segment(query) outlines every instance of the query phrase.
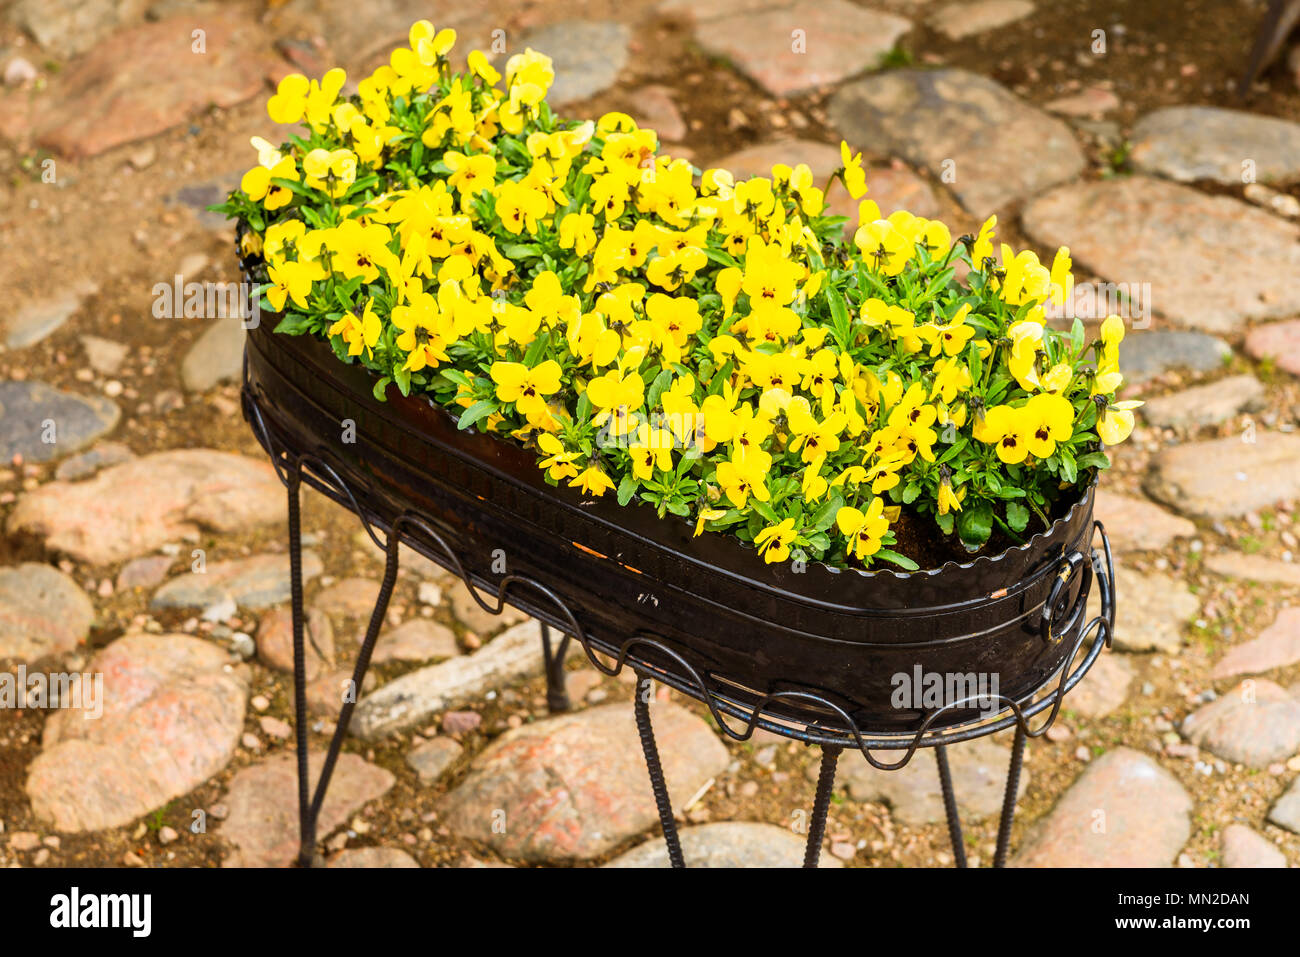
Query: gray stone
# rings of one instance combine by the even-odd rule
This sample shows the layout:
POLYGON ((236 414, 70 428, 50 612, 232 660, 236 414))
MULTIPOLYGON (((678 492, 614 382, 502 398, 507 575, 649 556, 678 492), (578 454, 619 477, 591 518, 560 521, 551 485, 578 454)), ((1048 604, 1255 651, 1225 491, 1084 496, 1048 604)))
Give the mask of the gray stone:
POLYGON ((397 848, 380 847, 347 848, 328 860, 327 868, 419 868, 418 862, 407 853, 397 848))
POLYGON ((98 395, 85 396, 58 390, 39 382, 10 382, 0 382, 0 461, 9 462, 16 454, 31 462, 43 462, 78 450, 114 428, 120 417, 120 408, 109 399, 98 395))
MULTIPOLYGON (((805 849, 805 838, 779 826, 759 822, 735 821, 706 824, 682 829, 679 834, 684 860, 687 867, 708 868, 802 868, 805 849)), ((661 837, 656 836, 611 860, 605 868, 668 868, 670 864, 665 843, 661 837)), ((835 868, 844 866, 834 857, 823 852, 819 860, 819 867, 835 868)))
MULTIPOLYGON (((945 820, 936 759, 928 749, 922 749, 902 769, 881 771, 869 764, 861 754, 847 751, 840 759, 837 780, 844 785, 853 800, 861 802, 883 802, 890 807, 893 818, 900 823, 917 826, 945 820)), ((1000 813, 1011 751, 1007 744, 983 737, 948 748, 949 762, 959 809, 963 817, 974 820, 1000 813)), ((892 764, 902 756, 899 752, 875 752, 877 759, 892 764)), ((811 782, 818 778, 818 764, 811 763, 806 774, 811 782)), ((1029 774, 1022 770, 1019 794, 1027 787, 1029 774)))
POLYGON ((1171 370, 1184 370, 1204 373, 1221 369, 1232 356, 1232 349, 1226 342, 1204 333, 1181 330, 1131 333, 1120 344, 1120 365, 1128 383, 1142 383, 1171 370))
POLYGON ((29 302, 23 305, 3 322, 3 344, 10 349, 20 349, 36 344, 60 328, 80 307, 83 301, 96 291, 95 285, 84 280, 69 285, 48 298, 29 302))
POLYGON ((1300 125, 1256 113, 1205 106, 1175 106, 1157 110, 1142 118, 1132 130, 1130 160, 1137 168, 1183 182, 1211 180, 1228 185, 1238 185, 1244 182, 1288 182, 1300 176, 1300 125))
MULTIPOLYGON (((204 571, 192 571, 168 581, 153 596, 149 606, 154 609, 177 608, 206 608, 230 598, 242 609, 260 609, 283 603, 290 599, 290 563, 288 554, 266 554, 243 559, 207 563, 204 571)), ((318 555, 309 548, 302 551, 302 580, 306 582, 322 572, 322 564, 318 555)))
POLYGON ((1300 702, 1275 683, 1258 678, 1247 680, 1195 711, 1182 722, 1181 732, 1190 742, 1224 759, 1260 769, 1291 756, 1300 748, 1300 702))
POLYGON ((1295 467, 1300 458, 1300 435, 1261 431, 1243 435, 1166 447, 1155 456, 1145 484, 1148 493, 1186 515, 1209 519, 1238 517, 1281 502, 1300 498, 1300 470, 1295 467))
POLYGON ((1085 167, 1085 159, 1068 126, 1025 103, 992 80, 957 69, 925 70, 894 70, 844 85, 831 99, 828 110, 833 124, 850 141, 901 157, 947 183, 967 210, 981 217, 1077 176, 1085 167))
POLYGON ((841 82, 851 76, 876 67, 911 27, 909 20, 840 0, 798 0, 786 5, 773 4, 738 16, 734 10, 721 8, 721 16, 705 17, 706 11, 696 11, 695 39, 706 52, 729 62, 770 93, 779 97, 841 82))
POLYGON ((200 529, 221 532, 243 531, 285 518, 285 492, 268 462, 227 453, 201 449, 184 449, 153 454, 106 469, 88 481, 74 483, 54 481, 22 496, 8 518, 8 532, 39 535, 48 547, 94 565, 106 565, 149 553, 163 545, 193 535, 200 529))
POLYGON ((222 214, 209 211, 207 207, 223 203, 234 189, 238 187, 245 169, 241 168, 221 175, 211 180, 195 183, 188 183, 166 198, 168 203, 185 207, 191 210, 202 227, 211 231, 223 231, 232 228, 233 223, 222 214))
POLYGON ((55 470, 55 478, 62 481, 74 481, 88 477, 105 468, 133 460, 136 456, 127 446, 117 442, 103 442, 86 451, 63 461, 55 470))
POLYGON ((105 375, 113 375, 118 372, 129 351, 129 345, 93 335, 83 335, 80 340, 89 365, 95 371, 105 375))
POLYGON ((97 41, 118 27, 140 20, 149 0, 17 0, 8 12, 9 20, 27 31, 43 49, 59 57, 66 58, 90 49, 97 41))
MULTIPOLYGON (((618 703, 549 718, 505 733, 474 759, 468 776, 443 800, 439 816, 455 835, 487 844, 499 855, 533 862, 572 861, 597 857, 650 827, 658 820, 641 750, 629 744, 637 739, 632 704, 618 703)), ((670 797, 678 807, 727 766, 729 754, 705 721, 673 703, 655 701, 650 708, 670 797)))
POLYGON ((1094 509, 1095 517, 1104 524, 1112 549, 1119 553, 1145 549, 1156 550, 1163 549, 1177 538, 1193 537, 1196 533, 1196 527, 1191 521, 1176 515, 1144 499, 1121 495, 1105 489, 1098 489, 1094 509))
POLYGON ((246 333, 241 318, 222 318, 213 321, 186 354, 181 366, 181 378, 186 389, 193 392, 203 392, 222 382, 235 381, 241 374, 246 333))
POLYGON ((1210 677, 1217 679, 1246 674, 1256 674, 1287 666, 1300 661, 1300 608, 1282 608, 1278 613, 1275 620, 1255 639, 1233 646, 1213 668, 1210 677))
POLYGON ((556 106, 587 99, 613 86, 627 61, 630 30, 626 25, 611 21, 568 20, 543 26, 524 35, 519 44, 519 52, 529 47, 551 57, 556 78, 548 95, 548 102, 556 106))
POLYGON ((1300 834, 1300 778, 1293 780, 1287 791, 1283 793, 1271 809, 1268 815, 1268 821, 1293 832, 1300 834))
POLYGON ((1267 392, 1263 384, 1251 374, 1229 376, 1220 380, 1148 400, 1141 410, 1146 422, 1159 427, 1189 429, 1220 424, 1244 412, 1257 412, 1267 405, 1267 392))
MULTIPOLYGON (((1160 572, 1142 572, 1117 562, 1115 586, 1117 602, 1113 648, 1125 652, 1145 652, 1152 651, 1177 655, 1182 648, 1182 628, 1199 613, 1200 603, 1183 582, 1160 572)), ((1090 594, 1087 614, 1090 618, 1100 614, 1099 589, 1094 587, 1090 594)))
POLYGON ((463 754, 464 749, 458 742, 448 737, 438 736, 414 748, 407 754, 406 762, 417 774, 423 784, 435 784, 445 773, 463 754))
POLYGON ((513 627, 472 654, 460 656, 411 672, 391 681, 359 701, 352 719, 351 731, 363 739, 372 740, 426 723, 435 714, 467 704, 490 690, 541 673, 543 665, 539 622, 529 621, 513 627))
MULTIPOLYGON (((229 808, 229 815, 217 835, 233 849, 222 865, 237 867, 285 867, 296 858, 299 841, 297 797, 296 755, 283 752, 239 771, 231 781, 225 801, 229 808)), ((339 757, 318 818, 317 838, 325 838, 367 803, 384 795, 393 785, 395 777, 387 770, 368 763, 357 755, 343 752, 339 757)), ((324 755, 313 751, 309 756, 310 781, 318 780, 324 755)))
POLYGON ((0 568, 0 661, 8 659, 26 662, 71 651, 87 637, 94 618, 94 610, 91 600, 71 578, 52 566, 36 563, 25 563, 14 567, 0 568))
POLYGON ((29 767, 26 791, 35 816, 62 831, 89 831, 120 827, 190 791, 224 768, 234 754, 243 725, 248 691, 245 669, 231 669, 229 656, 215 645, 184 634, 126 634, 95 655, 85 670, 103 676, 103 700, 82 699, 79 707, 62 707, 50 714, 43 733, 42 750, 29 767))
POLYGON ((950 3, 936 11, 932 18, 935 28, 953 39, 960 39, 991 31, 1029 16, 1034 10, 1034 5, 1028 0, 966 0, 966 2, 950 3))
POLYGON ((1231 869, 1242 868, 1287 868, 1286 856, 1272 842, 1248 827, 1238 824, 1232 824, 1224 830, 1221 837, 1222 867, 1231 869))
POLYGON ((1215 333, 1236 333, 1249 321, 1290 316, 1300 312, 1300 286, 1290 280, 1300 269, 1300 228, 1227 196, 1208 196, 1190 188, 1144 176, 1136 175, 1063 186, 1032 202, 1023 212, 1023 225, 1029 236, 1048 249, 1067 244, 1076 266, 1115 283, 1151 284, 1144 304, 1175 325, 1215 333))
POLYGON ((133 559, 122 566, 117 579, 117 591, 154 587, 163 581, 176 559, 166 555, 155 555, 133 559))
POLYGON ((1189 837, 1192 800, 1177 779, 1144 754, 1126 747, 1117 747, 1091 762, 1046 816, 1037 823, 1011 863, 1019 867, 1169 867, 1189 837))

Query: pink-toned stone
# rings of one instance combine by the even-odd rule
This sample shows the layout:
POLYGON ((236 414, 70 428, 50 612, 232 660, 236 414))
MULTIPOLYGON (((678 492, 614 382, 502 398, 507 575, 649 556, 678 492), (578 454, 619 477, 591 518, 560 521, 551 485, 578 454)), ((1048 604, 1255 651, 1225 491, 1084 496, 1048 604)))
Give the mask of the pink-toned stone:
POLYGON ((876 67, 900 37, 910 30, 911 23, 902 17, 861 7, 843 0, 799 0, 791 5, 758 10, 738 17, 729 8, 715 19, 697 19, 695 37, 703 49, 712 55, 723 57, 774 95, 787 95, 837 83, 859 72, 876 67))
POLYGON ((1300 286, 1290 280, 1300 269, 1300 227, 1228 196, 1210 196, 1193 189, 1146 176, 1136 175, 1065 185, 1032 202, 1023 213, 1026 232, 1046 248, 1068 245, 1076 266, 1116 283, 1150 283, 1149 307, 1175 325, 1215 333, 1236 333, 1250 320, 1286 317, 1300 313, 1300 286))
MULTIPOLYGON (((287 553, 271 553, 240 559, 207 563, 199 569, 173 578, 156 591, 150 602, 152 608, 188 608, 205 609, 229 599, 243 609, 263 609, 291 599, 291 561, 287 553)), ((308 581, 321 573, 322 564, 318 555, 310 548, 302 551, 301 574, 303 581, 308 581)))
POLYGON ((54 481, 22 496, 9 517, 8 532, 40 535, 48 548, 94 565, 116 563, 151 551, 199 531, 235 532, 286 518, 285 492, 269 463, 225 452, 183 449, 153 454, 103 471, 89 481, 74 483, 54 481))
POLYGON ((1063 707, 1086 718, 1095 719, 1107 716, 1124 704, 1133 678, 1133 669, 1126 659, 1117 654, 1103 652, 1079 684, 1066 695, 1063 707))
POLYGON ((243 669, 228 670, 229 658, 218 646, 183 634, 132 634, 120 638, 95 656, 86 671, 103 675, 103 702, 91 702, 83 695, 80 707, 65 707, 53 712, 45 724, 42 751, 30 765, 26 788, 35 815, 62 831, 88 831, 121 826, 191 790, 222 769, 233 755, 242 730, 248 689, 243 669), (96 706, 102 707, 102 717, 94 718, 96 706))
POLYGON ((1279 368, 1294 375, 1300 376, 1300 319, 1286 321, 1259 326, 1250 331, 1245 340, 1246 351, 1256 359, 1269 359, 1279 368))
POLYGON ((0 105, 0 115, 10 113, 11 119, 0 131, 14 139, 34 134, 36 144, 67 156, 86 157, 163 132, 211 106, 230 108, 261 93, 265 74, 276 61, 257 25, 239 10, 221 9, 202 14, 184 14, 126 29, 104 40, 54 78, 31 110, 32 98, 23 92, 12 94, 0 105), (202 31, 203 52, 195 52, 195 30, 202 31))
MULTIPOLYGON (((293 642, 291 609, 279 606, 268 611, 260 619, 256 639, 258 657, 262 663, 276 670, 288 673, 293 672, 293 642)), ((304 626, 305 666, 307 681, 315 681, 325 669, 333 666, 335 651, 333 631, 329 618, 316 607, 306 611, 304 626)))
POLYGON ((312 605, 328 614, 351 618, 369 618, 378 596, 379 582, 362 578, 345 578, 322 589, 312 601, 312 605))
POLYGON ((632 114, 640 126, 654 129, 658 134, 660 142, 676 142, 683 139, 687 132, 686 124, 669 90, 665 87, 658 85, 649 85, 631 93, 633 105, 632 114))
POLYGON ((1191 799, 1177 779, 1144 754, 1126 747, 1115 748, 1091 763, 1046 816, 1037 823, 1011 863, 1019 867, 1168 867, 1190 835, 1191 799))
POLYGON ((419 868, 418 862, 407 853, 397 848, 381 847, 366 847, 345 849, 330 859, 325 866, 332 868, 419 868))
POLYGON ((1300 608, 1284 608, 1279 611, 1275 620, 1257 638, 1232 647, 1214 667, 1211 676, 1216 679, 1245 674, 1256 674, 1291 665, 1300 660, 1300 608))
MULTIPOLYGON (((499 614, 493 614, 480 606, 463 583, 457 581, 449 585, 452 610, 456 619, 469 630, 482 638, 508 627, 528 620, 528 614, 508 604, 504 605, 499 614)), ((490 607, 496 604, 491 590, 480 590, 479 595, 490 607)))
MULTIPOLYGON (((594 858, 658 821, 642 755, 635 745, 635 723, 631 704, 615 704, 551 718, 506 733, 475 759, 468 777, 445 798, 443 820, 455 835, 484 842, 504 856, 532 861, 569 861, 594 858), (506 827, 493 826, 503 816, 506 827)), ((704 782, 722 771, 729 759, 727 750, 702 720, 674 704, 655 702, 650 708, 670 795, 677 806, 692 796, 704 782)))
POLYGON ((1275 560, 1259 555, 1252 555, 1236 552, 1219 552, 1207 557, 1205 564, 1206 568, 1216 574, 1258 582, 1294 586, 1300 586, 1300 563, 1275 560))
POLYGON ((475 711, 448 711, 443 715, 441 726, 443 732, 450 735, 465 734, 478 728, 482 722, 482 716, 475 711))
POLYGON ((982 33, 986 33, 1024 18, 1033 12, 1035 6, 1028 0, 963 0, 963 2, 950 3, 936 11, 931 18, 936 28, 952 39, 962 39, 982 33))
POLYGON ((1237 517, 1285 501, 1300 498, 1300 435, 1260 430, 1250 436, 1255 441, 1244 441, 1241 435, 1163 448, 1155 457, 1146 482, 1146 491, 1186 515, 1205 518, 1237 517))
POLYGON ((1222 866, 1226 868, 1287 868, 1286 857, 1279 848, 1266 838, 1244 825, 1233 824, 1225 828, 1221 836, 1222 866))
POLYGON ((118 591, 139 588, 151 588, 161 583, 176 560, 174 557, 165 555, 154 555, 132 559, 123 566, 117 578, 117 587, 118 591))
POLYGON ((1195 536, 1196 528, 1192 522, 1143 499, 1123 495, 1100 488, 1097 493, 1094 514, 1103 523, 1112 548, 1119 553, 1146 549, 1161 550, 1176 538, 1195 536))
POLYGON ((425 618, 414 618, 391 630, 381 634, 376 644, 373 657, 374 662, 399 661, 425 661, 452 657, 460 653, 453 630, 442 624, 425 618))
POLYGON ((1284 760, 1300 750, 1300 701, 1274 682, 1257 678, 1244 681, 1187 717, 1181 728, 1183 735, 1191 742, 1226 760, 1261 769, 1276 761, 1284 760))
MULTIPOLYGON (((239 867, 281 867, 289 865, 297 856, 299 837, 297 797, 296 755, 278 754, 242 770, 231 781, 225 801, 231 811, 217 835, 233 848, 223 865, 239 867)), ((344 753, 338 759, 318 820, 317 837, 325 838, 365 804, 382 796, 391 788, 395 780, 391 772, 368 763, 356 754, 344 753)), ((323 753, 309 753, 309 772, 313 783, 318 777, 323 761, 323 753)))
POLYGON ((1072 117, 1090 117, 1112 112, 1120 107, 1120 102, 1117 96, 1109 90, 1103 88, 1089 86, 1077 93, 1056 99, 1046 104, 1046 109, 1057 114, 1072 117))

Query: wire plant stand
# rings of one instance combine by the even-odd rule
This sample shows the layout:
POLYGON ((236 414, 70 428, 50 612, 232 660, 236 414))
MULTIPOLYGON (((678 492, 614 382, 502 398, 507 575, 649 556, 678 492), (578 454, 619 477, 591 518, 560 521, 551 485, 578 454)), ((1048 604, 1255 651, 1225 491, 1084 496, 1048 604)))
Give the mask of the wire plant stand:
POLYGON ((612 677, 627 667, 636 674, 635 721, 671 866, 684 867, 681 844, 650 716, 651 682, 658 682, 705 705, 722 733, 734 741, 748 741, 758 729, 823 749, 804 855, 804 867, 818 866, 839 758, 844 751, 857 751, 875 768, 886 771, 904 768, 921 749, 933 748, 955 865, 968 866, 948 757, 949 746, 1015 728, 992 866, 1006 865, 1026 741, 1044 735, 1058 716, 1064 696, 1081 681, 1113 634, 1115 607, 1113 559, 1103 526, 1093 523, 1102 548, 1092 548, 1090 561, 1064 559, 1039 623, 1045 642, 1062 640, 1054 619, 1061 608, 1056 595, 1078 576, 1083 576, 1080 605, 1094 576, 1100 588, 1101 612, 1077 632, 1059 670, 1020 697, 974 695, 929 710, 912 730, 882 732, 860 727, 843 707, 812 689, 787 688, 761 696, 738 694, 741 683, 696 668, 660 637, 644 631, 616 638, 588 633, 565 601, 546 585, 527 575, 507 574, 494 586, 469 572, 456 547, 427 518, 409 509, 386 521, 370 503, 369 488, 345 480, 327 448, 297 449, 290 434, 275 427, 246 381, 242 394, 243 413, 287 491, 294 664, 294 699, 300 832, 299 866, 310 867, 316 859, 317 821, 356 706, 355 694, 344 699, 316 785, 312 788, 309 771, 300 492, 306 485, 357 515, 367 535, 386 555, 382 581, 352 673, 352 689, 361 689, 397 578, 402 544, 460 578, 477 604, 488 613, 499 614, 507 604, 521 604, 540 621, 548 708, 554 713, 570 707, 564 687, 564 661, 571 641, 577 641, 594 669, 612 677), (809 708, 826 717, 797 723, 780 713, 780 704, 809 708), (979 702, 983 716, 955 724, 940 721, 946 714, 968 710, 979 702), (884 760, 873 752, 894 752, 894 760, 884 760))

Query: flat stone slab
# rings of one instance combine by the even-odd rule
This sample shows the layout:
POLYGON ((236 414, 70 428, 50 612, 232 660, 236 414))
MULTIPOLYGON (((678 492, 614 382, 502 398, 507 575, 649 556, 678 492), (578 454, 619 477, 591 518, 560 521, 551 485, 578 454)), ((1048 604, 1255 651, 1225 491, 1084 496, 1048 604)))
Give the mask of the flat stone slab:
POLYGON ((152 454, 101 472, 92 480, 76 483, 54 481, 22 496, 9 516, 8 533, 28 533, 44 538, 46 547, 94 565, 107 565, 152 552, 167 542, 175 542, 202 529, 215 532, 241 532, 263 524, 286 520, 286 494, 269 463, 234 454, 200 449, 184 449, 152 454))
MULTIPOLYGON (((550 718, 505 733, 473 760, 468 777, 443 800, 441 819, 458 837, 484 842, 502 856, 536 862, 584 860, 596 857, 655 824, 658 819, 643 756, 638 746, 632 704, 617 703, 550 718)), ((652 702, 651 715, 670 796, 678 807, 728 764, 729 753, 703 720, 671 702, 652 702)))
POLYGON ((1300 376, 1300 319, 1282 322, 1272 323, 1254 328, 1248 333, 1245 342, 1246 351, 1256 359, 1267 359, 1273 361, 1276 367, 1293 375, 1300 376))
POLYGON ((359 701, 351 722, 350 731, 365 740, 374 740, 389 734, 427 723, 433 715, 474 701, 488 691, 540 673, 544 666, 539 622, 529 621, 513 627, 472 654, 459 656, 406 674, 389 682, 359 701))
MULTIPOLYGON (((273 607, 263 614, 259 621, 256 638, 258 659, 266 666, 283 673, 292 673, 294 668, 292 614, 288 607, 273 607)), ((314 681, 335 665, 335 646, 333 629, 329 617, 316 606, 306 610, 304 621, 305 675, 309 682, 314 681)))
POLYGON ((1157 499, 1188 516, 1212 519, 1238 517, 1281 502, 1300 498, 1300 435, 1260 430, 1249 436, 1231 436, 1220 439, 1187 443, 1162 449, 1155 457, 1145 483, 1145 490, 1157 499))
POLYGON ((220 9, 198 14, 183 14, 121 30, 104 40, 53 78, 46 92, 35 99, 23 90, 10 93, 0 103, 0 132, 13 141, 34 140, 40 146, 73 158, 91 157, 117 146, 150 137, 188 120, 210 106, 222 108, 237 105, 261 93, 267 73, 278 65, 255 22, 240 10, 220 9), (203 53, 194 49, 193 31, 203 30, 203 53))
POLYGON ((382 847, 346 848, 329 859, 325 866, 329 868, 363 868, 367 869, 380 868, 417 868, 421 865, 407 853, 397 848, 382 847))
POLYGON ((1194 803, 1177 779, 1146 755, 1126 747, 1116 747, 1091 763, 1032 831, 1010 864, 1017 867, 1170 867, 1191 833, 1189 814, 1194 803))
POLYGON ((114 428, 120 417, 120 408, 108 398, 98 395, 83 395, 59 390, 39 382, 23 381, 0 382, 0 461, 7 462, 17 455, 30 462, 43 462, 77 451, 114 428))
POLYGON ((1279 611, 1275 620, 1255 639, 1233 646, 1213 668, 1211 677, 1217 679, 1246 674, 1256 674, 1287 666, 1300 661, 1300 608, 1284 608, 1279 611))
POLYGON ((1172 370, 1206 373, 1221 369, 1232 356, 1231 347, 1222 340, 1204 333, 1184 330, 1158 330, 1127 335, 1120 346, 1120 364, 1127 383, 1141 383, 1172 370))
POLYGON ((94 294, 96 287, 93 283, 82 280, 71 283, 48 297, 26 302, 0 322, 4 345, 10 349, 22 349, 40 342, 62 327, 88 297, 94 294))
POLYGON ((549 103, 556 106, 587 99, 613 86, 627 61, 631 33, 626 25, 612 21, 569 20, 546 25, 526 33, 520 41, 516 53, 530 47, 551 57, 555 78, 547 97, 549 103))
POLYGON ((246 335, 242 318, 220 318, 213 321, 186 353, 181 366, 181 378, 186 389, 192 392, 203 392, 221 383, 236 380, 242 373, 243 354, 246 335))
POLYGON ((348 577, 334 582, 323 588, 311 602, 312 606, 329 615, 335 615, 346 618, 358 619, 367 624, 377 599, 380 588, 380 581, 356 577, 348 577))
POLYGON ((1155 550, 1163 549, 1176 539, 1194 537, 1197 527, 1190 521, 1144 499, 1123 495, 1104 489, 1098 489, 1093 514, 1104 526, 1113 551, 1120 553, 1146 549, 1155 550))
POLYGON ((1076 269, 1089 270, 1114 283, 1150 283, 1149 305, 1176 326, 1223 334, 1242 331, 1247 321, 1293 316, 1300 311, 1300 286, 1289 279, 1300 271, 1300 228, 1231 197, 1209 196, 1187 187, 1144 176, 1136 175, 1063 186, 1029 204, 1023 214, 1023 227, 1031 237, 1045 247, 1069 246, 1076 269))
MULTIPOLYGON (((150 607, 155 609, 176 608, 205 609, 231 598, 239 608, 256 610, 267 608, 290 601, 290 556, 286 553, 259 555, 244 559, 208 563, 203 572, 190 572, 170 580, 157 590, 151 600, 150 607)), ((308 581, 321 573, 323 567, 319 556, 309 548, 302 551, 302 580, 308 581)))
MULTIPOLYGON (((889 806, 894 819, 900 823, 917 826, 946 820, 936 761, 930 749, 921 749, 905 767, 895 770, 879 770, 869 764, 861 754, 848 752, 842 755, 838 767, 837 781, 846 788, 851 799, 860 802, 882 802, 889 806)), ((964 818, 981 819, 998 814, 1001 810, 1010 758, 1010 747, 1006 744, 983 737, 948 748, 949 763, 959 810, 964 818)), ((875 752, 878 760, 895 763, 902 754, 875 752)), ((810 781, 817 781, 819 768, 815 762, 808 767, 807 775, 810 781)), ((1028 785, 1029 773, 1022 770, 1019 795, 1028 785)))
POLYGON ((1111 714, 1124 704, 1134 677, 1132 665, 1122 656, 1103 651, 1080 683, 1068 693, 1062 707, 1073 711, 1085 718, 1098 719, 1111 714))
MULTIPOLYGON (((485 609, 476 601, 462 581, 456 579, 449 584, 448 591, 454 616, 461 624, 482 639, 504 628, 528 621, 528 614, 506 603, 499 614, 493 614, 485 609)), ((495 604, 495 599, 490 589, 481 589, 478 595, 491 606, 495 604)))
POLYGON ((1204 106, 1175 106, 1156 110, 1142 118, 1132 130, 1130 160, 1137 168, 1183 182, 1210 180, 1229 185, 1238 185, 1244 182, 1289 182, 1300 176, 1300 124, 1245 111, 1204 106))
MULTIPOLYGON (((237 773, 231 781, 224 802, 229 807, 229 815, 218 831, 218 836, 233 848, 222 864, 229 867, 286 867, 296 859, 299 841, 296 757, 292 752, 272 756, 237 773)), ((345 752, 339 756, 318 819, 317 835, 322 840, 367 803, 384 795, 396 781, 392 773, 369 763, 357 755, 345 752)), ((318 780, 324 757, 323 753, 310 752, 308 765, 311 782, 318 780)))
POLYGON ((87 637, 94 618, 94 610, 91 600, 73 580, 58 569, 39 563, 24 563, 15 567, 0 568, 0 661, 8 659, 26 663, 73 650, 87 637))
POLYGON ((1244 579, 1262 583, 1300 586, 1300 565, 1295 562, 1280 561, 1256 555, 1225 551, 1212 554, 1205 559, 1205 567, 1215 574, 1244 579))
POLYGON ((1261 769, 1276 761, 1284 760, 1300 750, 1300 701, 1278 685, 1265 679, 1256 678, 1245 681, 1194 712, 1182 722, 1181 732, 1190 742, 1226 760, 1261 769))
POLYGON ((1190 429, 1221 424, 1242 413, 1259 411, 1267 405, 1267 391, 1263 384, 1251 374, 1227 376, 1217 381, 1147 400, 1142 409, 1143 416, 1148 423, 1160 427, 1179 429, 1190 429))
POLYGON ((1281 850, 1269 840, 1248 827, 1238 824, 1233 824, 1225 828, 1221 836, 1221 866, 1225 868, 1284 868, 1288 866, 1285 856, 1281 850))
MULTIPOLYGON (((1200 603, 1184 582, 1161 572, 1141 572, 1117 562, 1115 584, 1117 599, 1116 620, 1112 648, 1124 652, 1158 652, 1177 655, 1181 651, 1183 627, 1199 613, 1200 603)), ((1095 586, 1090 595, 1087 613, 1090 619, 1100 614, 1099 590, 1095 586)))
MULTIPOLYGON (((805 837, 782 827, 766 823, 737 821, 712 823, 680 829, 679 837, 686 866, 700 868, 802 868, 805 849, 805 837)), ((667 868, 671 866, 663 837, 655 836, 603 865, 608 868, 667 868)), ((844 866, 839 860, 824 852, 819 859, 819 867, 835 868, 844 866)))
POLYGON ((697 10, 695 39, 710 56, 722 57, 773 95, 784 96, 838 83, 860 72, 878 67, 883 57, 893 49, 898 39, 911 29, 911 23, 902 17, 858 6, 843 0, 801 0, 792 4, 755 10, 741 16, 728 9, 719 17, 707 17, 697 10))
POLYGON ((224 768, 234 754, 243 726, 248 689, 244 668, 231 669, 229 655, 214 644, 184 634, 126 634, 95 655, 86 671, 103 675, 103 701, 81 700, 81 707, 65 707, 51 712, 45 726, 41 752, 29 766, 26 790, 34 815, 63 832, 95 831, 124 825, 190 791, 224 768))
POLYGON ((980 218, 1081 174, 1086 160, 1067 124, 1027 104, 990 79, 958 69, 922 70, 893 70, 847 84, 833 95, 827 108, 833 125, 850 141, 903 158, 949 186, 966 209, 980 218))
POLYGON ((988 32, 1017 21, 1033 13, 1035 5, 1027 0, 976 0, 972 2, 950 3, 938 9, 930 19, 935 28, 952 39, 960 39, 988 32))

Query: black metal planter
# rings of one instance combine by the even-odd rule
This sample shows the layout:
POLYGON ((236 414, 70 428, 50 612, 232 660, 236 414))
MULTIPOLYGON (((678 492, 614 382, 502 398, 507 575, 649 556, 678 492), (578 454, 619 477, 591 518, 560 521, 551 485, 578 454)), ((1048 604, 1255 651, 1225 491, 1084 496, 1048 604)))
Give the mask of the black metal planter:
MULTIPOLYGON (((547 486, 531 452, 485 434, 458 430, 447 411, 390 387, 387 403, 373 399, 371 373, 340 362, 324 342, 274 334, 267 318, 247 339, 243 389, 243 412, 289 490, 303 863, 310 863, 315 847, 314 823, 354 706, 345 704, 314 798, 308 795, 297 489, 305 482, 356 513, 388 556, 383 586, 354 672, 360 688, 397 573, 398 543, 403 542, 463 578, 485 610, 514 604, 543 622, 550 706, 563 708, 563 647, 576 638, 594 667, 610 675, 629 664, 642 679, 652 678, 707 704, 725 733, 744 740, 758 727, 825 748, 805 861, 815 867, 839 753, 848 746, 879 768, 901 768, 920 747, 935 747, 957 863, 965 861, 944 748, 950 744, 1016 726, 995 865, 1005 861, 1025 738, 1044 734, 1068 692, 1109 642, 1114 620, 1113 569, 1104 531, 1092 519, 1092 488, 1048 531, 1000 555, 917 573, 839 571, 811 562, 802 573, 765 563, 742 543, 717 534, 693 538, 686 523, 661 520, 648 508, 582 498, 575 490, 547 486), (898 675, 983 676, 981 691, 940 702, 898 701, 898 675), (1086 622, 1086 601, 1094 576, 1101 591, 1102 615, 1086 622), (882 762, 872 751, 904 751, 899 761, 882 762), (1075 662, 1089 634, 1097 638, 1083 660, 1075 662), (1046 720, 1031 730, 1028 719, 1046 710, 1046 720), (1091 549, 1094 528, 1101 533, 1101 554, 1091 549), (548 625, 564 635, 552 650, 548 625)), ((649 721, 648 698, 638 681, 637 720, 671 860, 680 866, 681 855, 649 721)))

